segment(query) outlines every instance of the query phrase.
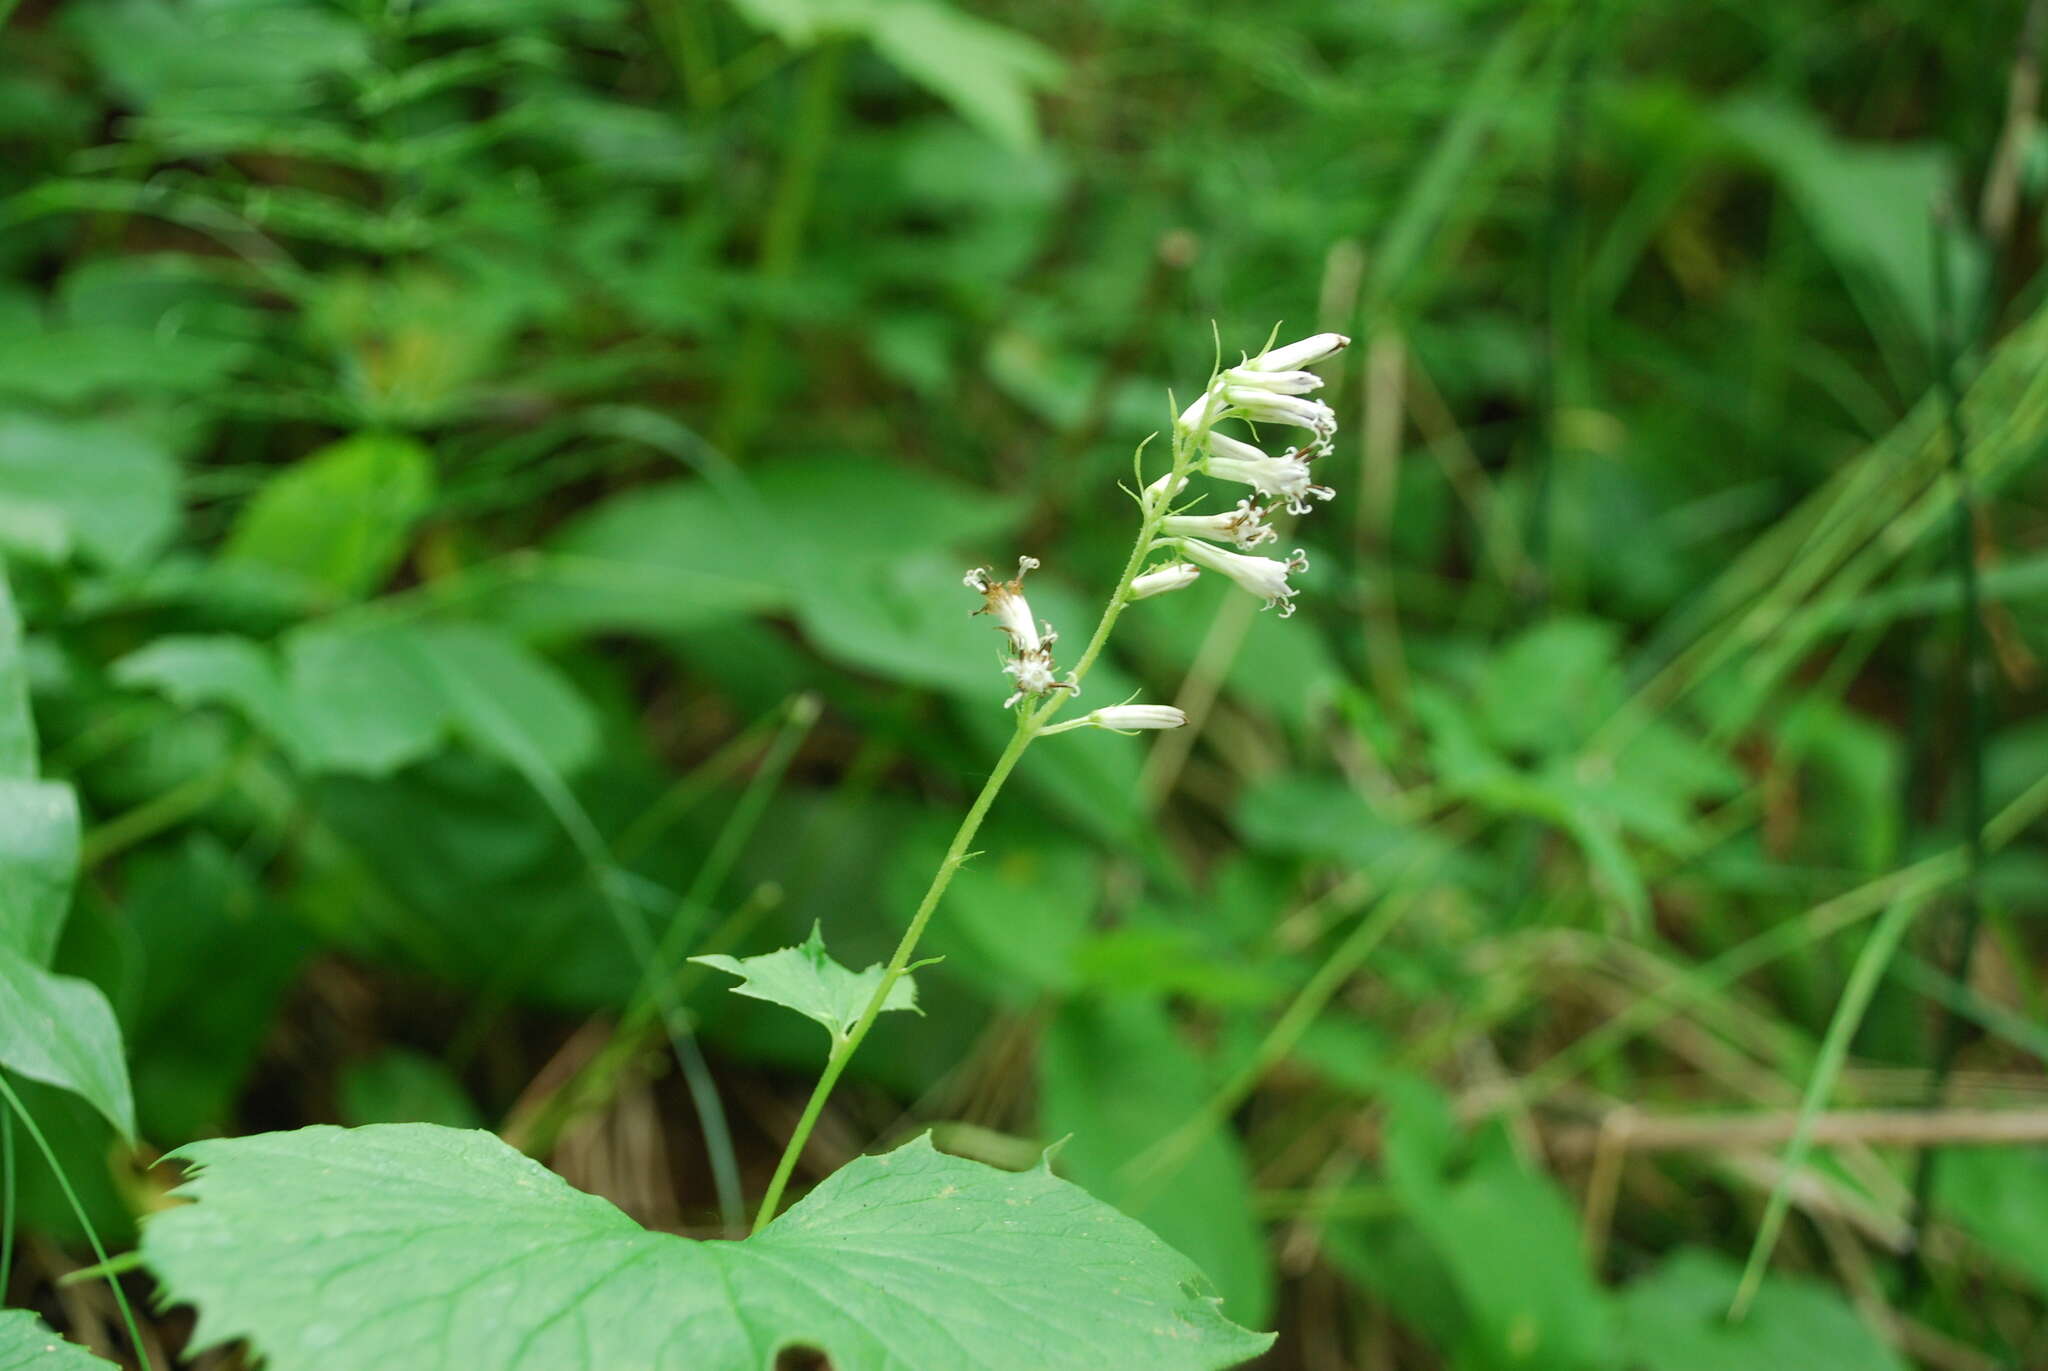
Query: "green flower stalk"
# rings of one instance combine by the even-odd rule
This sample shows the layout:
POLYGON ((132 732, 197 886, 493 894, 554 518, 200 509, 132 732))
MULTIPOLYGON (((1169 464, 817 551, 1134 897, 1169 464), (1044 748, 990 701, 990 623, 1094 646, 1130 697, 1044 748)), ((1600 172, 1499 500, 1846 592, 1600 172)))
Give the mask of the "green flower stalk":
POLYGON ((1200 397, 1175 416, 1169 470, 1146 485, 1140 447, 1139 529, 1117 585, 1073 668, 1061 676, 1052 654, 1059 636, 1032 612, 1022 584, 1039 560, 1021 556, 1015 577, 1000 581, 984 567, 967 572, 963 582, 983 599, 972 613, 990 615, 1004 636, 1003 674, 1013 688, 1003 707, 1015 710, 1015 730, 962 821, 865 1007, 843 1034, 835 1034, 830 1055, 772 1176, 753 1225, 757 1233, 774 1218, 798 1158, 841 1074, 906 973, 934 913, 996 797, 1026 749, 1038 738, 1094 728, 1128 733, 1183 727, 1187 717, 1176 707, 1123 702, 1056 725, 1053 717, 1076 695, 1124 610, 1134 602, 1189 587, 1205 569, 1222 575, 1288 616, 1297 592, 1287 577, 1308 567, 1303 552, 1280 561, 1226 548, 1251 549, 1277 537, 1269 522, 1277 508, 1300 516, 1335 492, 1312 482, 1310 463, 1329 452, 1337 426, 1329 405, 1305 397, 1323 384, 1308 368, 1349 345, 1342 334, 1324 333, 1263 351, 1213 375, 1200 397), (1248 486, 1255 492, 1221 515, 1175 504, 1196 474, 1248 486), (1308 438, 1276 456, 1214 428, 1224 421, 1305 429, 1308 438), (1166 553, 1165 561, 1147 565, 1155 552, 1166 553))

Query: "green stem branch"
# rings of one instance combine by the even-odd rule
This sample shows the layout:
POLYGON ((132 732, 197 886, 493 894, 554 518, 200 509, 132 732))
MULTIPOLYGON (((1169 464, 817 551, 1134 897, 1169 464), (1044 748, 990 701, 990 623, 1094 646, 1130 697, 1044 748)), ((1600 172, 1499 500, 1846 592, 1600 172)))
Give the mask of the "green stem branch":
POLYGON ((752 1233, 759 1233, 774 1219, 796 1164, 835 1085, 882 1010, 894 985, 905 975, 927 927, 954 875, 970 856, 968 849, 994 801, 1024 752, 1080 684, 1102 652, 1117 621, 1128 602, 1130 589, 1148 557, 1172 497, 1198 446, 1199 431, 1192 435, 1176 427, 1173 460, 1164 497, 1144 499, 1141 525, 1121 577, 1070 676, 1074 691, 1052 691, 1043 701, 1019 707, 1016 730, 963 819, 867 1005, 850 1030, 838 1039, 783 1151, 755 1217, 752 1233))

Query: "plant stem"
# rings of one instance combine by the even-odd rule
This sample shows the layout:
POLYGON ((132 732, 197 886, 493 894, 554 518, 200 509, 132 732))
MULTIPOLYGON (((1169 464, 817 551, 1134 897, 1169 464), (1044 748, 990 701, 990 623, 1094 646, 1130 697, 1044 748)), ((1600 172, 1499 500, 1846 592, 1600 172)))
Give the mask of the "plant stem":
MULTIPOLYGON (((18 1118, 45 1161, 85 1235, 98 1263, 103 1267, 109 1263, 109 1255, 76 1191, 46 1137, 7 1080, 4 1072, 0 1072, 0 1102, 4 1102, 5 1126, 11 1129, 14 1118, 18 1118)), ((109 1276, 106 1282, 124 1322, 139 1365, 149 1371, 152 1360, 129 1301, 117 1278, 109 1276)))
POLYGON ((1073 693, 1098 658, 1129 599, 1129 590, 1146 560, 1180 478, 1185 475, 1199 438, 1176 427, 1172 469, 1167 483, 1168 495, 1145 502, 1143 519, 1121 577, 1069 678, 1074 691, 1053 691, 1042 701, 1019 708, 1015 732, 963 819, 865 1009, 848 1032, 836 1040, 824 1068, 790 1136, 756 1214, 751 1232, 758 1235, 775 1217, 792 1172, 840 1075, 883 1009, 893 987, 908 970, 917 947, 951 880, 971 854, 967 850, 995 799, 1024 752, 1073 693))
MULTIPOLYGON (((1987 712, 1984 635, 1974 542, 1977 507, 1968 463, 1969 439, 1958 372, 1962 352, 1949 260, 1951 216, 1939 210, 1935 216, 1933 276, 1937 306, 1936 376, 1949 444, 1949 476, 1954 495, 1952 514, 1952 554, 1961 592, 1958 613, 1964 717, 1960 753, 1961 822, 1964 869, 1951 935, 1948 975, 1957 985, 1968 988, 1983 912, 1980 881, 1985 852, 1985 797, 1983 757, 1987 712)), ((1940 1150, 1931 1146, 1918 1156, 1913 1181, 1913 1232, 1902 1283, 1910 1295, 1925 1277, 1923 1249, 1940 1150)), ((1951 1011, 1943 1016, 1933 1054, 1927 1108, 1938 1108, 1969 1029, 1966 1018, 1951 1011)))
POLYGON ((774 1218, 796 1161, 815 1126, 824 1105, 846 1065, 877 1018, 890 991, 903 974, 939 902, 957 870, 968 859, 967 849, 1001 788, 1035 734, 1033 714, 1026 710, 1019 714, 1016 730, 962 821, 907 929, 900 939, 875 993, 847 1035, 837 1039, 822 1073, 790 1137, 757 1212, 751 1232, 758 1233, 774 1218))

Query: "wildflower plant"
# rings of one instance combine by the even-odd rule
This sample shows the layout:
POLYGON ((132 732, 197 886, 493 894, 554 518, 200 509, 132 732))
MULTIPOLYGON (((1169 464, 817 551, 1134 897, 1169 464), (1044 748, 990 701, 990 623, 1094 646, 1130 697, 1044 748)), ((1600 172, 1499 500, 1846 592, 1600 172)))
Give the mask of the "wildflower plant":
POLYGON ((985 568, 971 569, 963 582, 984 601, 969 613, 990 615, 1005 638, 1002 672, 1013 689, 1003 704, 1017 713, 1013 735, 966 814, 862 1013, 838 1039, 777 1167, 757 1217, 756 1233, 772 1218, 792 1170, 839 1076, 905 974, 934 913, 996 797, 1027 748, 1040 738, 1088 727, 1128 732, 1185 726, 1186 716, 1175 707, 1121 704, 1058 724, 1053 719, 1076 696, 1126 608, 1136 601, 1192 585, 1203 570, 1218 572, 1287 617, 1296 594, 1287 577, 1308 567, 1306 555, 1298 549, 1284 560, 1228 550, 1220 542, 1251 548, 1278 537, 1270 522, 1277 507, 1302 514, 1335 492, 1312 482, 1311 463, 1329 452, 1338 425, 1328 404, 1303 398, 1324 384, 1309 368, 1349 345, 1343 334, 1320 333, 1216 370, 1199 398, 1174 416, 1168 470, 1147 483, 1142 443, 1137 453, 1139 528, 1119 581, 1073 667, 1062 676, 1052 654, 1059 635, 1033 612, 1024 590, 1025 575, 1041 566, 1036 557, 1020 556, 1015 577, 999 581, 985 568), (1196 475, 1251 486, 1265 506, 1246 498, 1224 516, 1196 513, 1199 492, 1184 500, 1196 475), (1275 456, 1216 429, 1227 421, 1305 430, 1305 438, 1275 456))
POLYGON ((1336 429, 1311 367, 1347 344, 1327 332, 1222 367, 1173 422, 1166 471, 1148 473, 1138 449, 1137 532, 1119 579, 1083 648, 1063 669, 1055 629, 1032 611, 1025 585, 1038 560, 1024 556, 1008 579, 978 568, 964 578, 997 631, 1013 733, 965 814, 889 960, 856 973, 832 960, 817 929, 803 945, 753 957, 705 956, 696 960, 739 978, 736 993, 785 1006, 825 1028, 830 1043, 820 1075, 778 1161, 744 1242, 698 1242, 646 1230, 599 1198, 582 1194, 489 1134, 416 1124, 311 1129, 197 1143, 176 1154, 192 1165, 181 1205, 148 1224, 141 1253, 170 1301, 198 1306, 194 1350, 241 1338, 275 1371, 354 1366, 572 1371, 629 1365, 772 1371, 795 1349, 816 1353, 840 1371, 909 1367, 1054 1371, 1127 1363, 1172 1371, 1206 1371, 1240 1364, 1272 1341, 1232 1323, 1203 1273, 1143 1227, 1040 1167, 1019 1175, 937 1152, 926 1138, 848 1164, 782 1213, 784 1193, 834 1087, 882 1012, 916 1009, 916 950, 993 803, 1025 751, 1043 738, 1095 729, 1127 733, 1183 727, 1188 719, 1174 706, 1126 700, 1064 718, 1128 607, 1217 573, 1286 616, 1305 556, 1265 557, 1276 513, 1303 514, 1333 493, 1312 476, 1336 429), (1252 490, 1218 511, 1206 508, 1214 483, 1252 490), (1268 428, 1301 434, 1278 454, 1254 445, 1268 428))

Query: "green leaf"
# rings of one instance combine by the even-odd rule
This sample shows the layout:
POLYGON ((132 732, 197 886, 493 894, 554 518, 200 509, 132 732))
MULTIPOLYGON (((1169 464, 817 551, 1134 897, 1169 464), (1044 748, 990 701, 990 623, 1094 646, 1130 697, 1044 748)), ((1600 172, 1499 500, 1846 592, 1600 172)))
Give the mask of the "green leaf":
POLYGON ((262 731, 302 753, 304 746, 293 705, 272 654, 264 646, 239 636, 223 635, 167 635, 113 663, 112 678, 122 685, 152 689, 186 709, 218 704, 236 710, 262 731))
POLYGON ((1575 750, 1595 727, 1610 716, 1621 699, 1622 676, 1616 662, 1619 633, 1614 625, 1594 619, 1559 617, 1527 630, 1489 659, 1478 688, 1478 712, 1493 741, 1505 749, 1547 755, 1575 750))
POLYGON ((193 8, 157 0, 99 0, 79 5, 67 19, 85 45, 104 80, 129 102, 154 111, 290 110, 311 104, 321 74, 365 65, 370 59, 370 40, 360 25, 321 6, 296 3, 219 3, 193 8))
POLYGON ((1272 1306, 1273 1276, 1262 1230, 1252 1211, 1249 1169, 1233 1132, 1213 1129, 1172 1173, 1129 1175, 1124 1168, 1205 1107, 1214 1085, 1205 1063, 1181 1040, 1163 1003, 1154 997, 1126 996, 1069 1000, 1050 1024, 1039 1057, 1042 1130, 1045 1136, 1071 1135, 1057 1158, 1066 1174, 1147 1225, 1211 1273, 1234 1317, 1261 1322, 1272 1306))
POLYGON ((490 1135, 408 1123, 343 1130, 327 1127, 192 1144, 176 1153, 197 1167, 180 1192, 193 1203, 159 1214, 146 1226, 141 1251, 171 1301, 198 1306, 194 1351, 245 1338, 272 1371, 391 1366, 417 1371, 589 1371, 665 1367, 770 1371, 785 1348, 816 1348, 840 1371, 941 1366, 966 1371, 1093 1371, 1107 1364, 1184 1371, 1235 1366, 1271 1342, 1226 1320, 1198 1270, 1143 1229, 1042 1168, 1016 1175, 938 1153, 925 1138, 843 1168, 753 1239, 703 1243, 645 1230, 604 1200, 580 1192, 490 1135))
POLYGON ((2029 1279, 2036 1291, 2048 1290, 2048 1232, 2038 1220, 2048 1202, 2048 1148, 1957 1148, 1943 1152, 1938 1161, 1936 1193, 1939 1206, 1980 1244, 2029 1279))
POLYGON ((489 612, 510 627, 540 633, 580 633, 610 631, 669 632, 786 606, 794 593, 766 553, 775 534, 766 510, 745 491, 728 492, 701 481, 662 484, 623 492, 570 524, 552 543, 531 580, 512 586, 489 612))
POLYGON ((110 424, 56 421, 16 414, 0 416, 0 527, 11 529, 24 517, 53 529, 61 539, 61 552, 75 551, 110 568, 132 567, 148 561, 169 537, 178 517, 177 468, 170 454, 151 440, 110 424))
POLYGON ((1387 1087, 1392 1103, 1387 1131, 1388 1178, 1404 1212, 1442 1264, 1466 1318, 1456 1361, 1472 1368, 1583 1367, 1598 1365, 1611 1340, 1612 1312, 1606 1296, 1587 1268, 1575 1212, 1548 1177, 1530 1170, 1515 1155, 1503 1130, 1482 1133, 1476 1159, 1453 1179, 1442 1174, 1455 1126, 1446 1101, 1434 1089, 1413 1078, 1387 1087))
POLYGON ((121 916, 125 970, 120 1007, 141 1130, 151 1138, 182 1139, 230 1131, 247 1079, 272 1028, 279 1004, 314 942, 300 920, 289 916, 244 853, 202 826, 124 857, 121 869, 121 916))
POLYGON ((431 755, 452 731, 483 752, 520 768, 538 763, 557 773, 573 772, 589 762, 598 745, 597 722, 588 704, 552 666, 497 628, 471 623, 419 625, 372 617, 317 622, 294 631, 285 641, 289 715, 303 740, 304 759, 312 769, 383 775, 431 755))
POLYGON ((388 1048, 370 1059, 349 1066, 342 1074, 339 1091, 340 1117, 354 1124, 425 1122, 460 1128, 477 1128, 482 1122, 475 1104, 447 1066, 435 1059, 404 1048, 388 1048))
POLYGON ((1649 1276, 1634 1282, 1620 1295, 1621 1337, 1630 1365, 1646 1371, 1753 1371, 1768 1367, 1798 1367, 1802 1371, 1904 1371, 1905 1362, 1858 1318, 1838 1292, 1814 1282, 1775 1274, 1766 1279, 1743 1321, 1732 1324, 1726 1316, 1739 1278, 1738 1268, 1716 1255, 1685 1249, 1649 1276))
POLYGON ((90 982, 45 971, 10 947, 0 947, 0 1065, 30 1078, 75 1092, 99 1110, 125 1137, 135 1136, 134 1109, 118 1023, 103 993, 90 982))
POLYGON ((499 630, 476 624, 450 623, 419 631, 417 649, 426 666, 429 680, 440 693, 453 728, 479 750, 523 769, 536 761, 558 774, 576 771, 591 761, 598 744, 597 718, 580 694, 549 664, 499 630))
POLYGON ((134 327, 104 325, 64 328, 0 339, 0 391, 54 407, 77 408, 107 394, 196 395, 218 388, 247 352, 246 346, 231 341, 160 334, 134 327))
POLYGON ((1037 141, 1037 125, 1031 102, 1031 91, 1051 85, 1061 75, 1061 62, 1050 50, 1020 34, 940 4, 916 0, 893 0, 875 5, 868 33, 877 51, 911 79, 951 105, 964 118, 1010 148, 1028 148, 1037 141))
MULTIPOLYGON (((1777 176, 1817 237, 1857 293, 1859 303, 1875 329, 1898 329, 1927 344, 1937 336, 1939 306, 1934 285, 1935 209, 1956 194, 1957 177, 1952 150, 1938 143, 1873 143, 1839 139, 1812 113, 1786 101, 1745 96, 1732 101, 1721 116, 1728 130, 1777 176)), ((1986 271, 1984 253, 1976 242, 1949 235, 1957 299, 1973 300, 1986 271)))
MULTIPOLYGON (((879 962, 857 973, 839 964, 828 955, 818 927, 814 924, 810 937, 801 945, 743 959, 715 953, 689 959, 742 978, 741 984, 729 988, 736 994, 781 1005, 821 1024, 837 1040, 843 1038, 857 1021, 883 980, 884 968, 879 962)), ((906 973, 891 986, 882 1010, 917 1010, 914 980, 906 973)))
POLYGON ((1028 37, 932 0, 734 0, 734 6, 748 19, 794 45, 814 45, 832 37, 864 37, 905 76, 951 105, 962 117, 1011 148, 1027 148, 1037 141, 1037 127, 1029 95, 1059 79, 1063 65, 1052 51, 1028 37))
POLYGON ((243 511, 222 554, 228 560, 258 563, 296 577, 310 588, 338 599, 351 599, 368 592, 387 578, 403 554, 413 525, 429 506, 435 484, 430 456, 419 443, 401 436, 366 432, 318 450, 273 477, 243 511))
POLYGON ((0 1310, 0 1371, 90 1371, 115 1365, 52 1332, 31 1312, 18 1309, 0 1310))
POLYGON ((0 779, 33 779, 38 773, 37 736, 29 698, 29 685, 21 622, 4 569, 0 569, 0 779))
POLYGON ((306 736, 308 765, 314 769, 383 775, 428 755, 439 746, 449 720, 441 691, 422 674, 413 629, 382 621, 357 618, 314 622, 292 632, 284 640, 287 685, 306 736))
POLYGON ((0 946, 13 950, 37 965, 48 964, 67 916, 79 858, 80 826, 75 792, 69 784, 28 780, 0 780, 0 946))

